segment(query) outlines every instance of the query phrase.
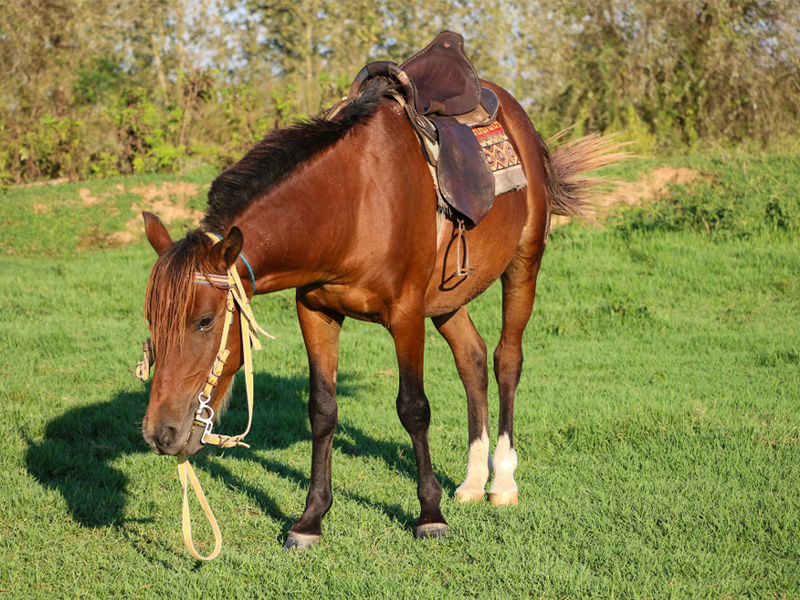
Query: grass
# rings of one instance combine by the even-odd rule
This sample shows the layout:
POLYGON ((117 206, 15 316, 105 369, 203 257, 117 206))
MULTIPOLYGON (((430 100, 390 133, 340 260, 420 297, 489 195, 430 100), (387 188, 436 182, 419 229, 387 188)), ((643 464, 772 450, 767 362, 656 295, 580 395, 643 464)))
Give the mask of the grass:
MULTIPOLYGON (((309 598, 429 598, 800 597, 800 203, 799 157, 723 158, 718 156, 668 161, 717 176, 713 182, 674 188, 666 198, 617 214, 600 230, 565 225, 552 233, 539 281, 537 303, 525 340, 526 363, 515 409, 520 506, 495 509, 487 503, 460 505, 452 498, 466 465, 466 409, 447 344, 429 327, 426 360, 427 388, 433 411, 431 438, 434 466, 446 492, 442 507, 452 527, 447 540, 416 542, 411 531, 418 509, 411 445, 394 412, 397 377, 390 336, 377 326, 346 321, 341 344, 340 419, 333 455, 334 502, 321 543, 304 553, 286 553, 279 547, 304 506, 310 459, 305 355, 290 291, 256 299, 258 321, 278 338, 256 356, 257 403, 250 450, 211 451, 193 460, 223 529, 223 553, 214 563, 197 565, 183 548, 180 532, 180 494, 174 460, 151 455, 138 430, 147 402, 147 387, 132 377, 140 340, 148 336, 141 311, 145 283, 154 255, 144 241, 114 248, 103 242, 131 218, 131 197, 117 198, 107 190, 161 181, 149 178, 14 190, 0 197, 0 223, 5 224, 0 269, 0 433, 6 442, 0 456, 0 595, 10 598, 309 598), (86 206, 77 201, 79 188, 88 187, 107 204, 86 206)), ((474 321, 492 349, 500 335, 499 289, 495 286, 470 306, 474 321)), ((219 431, 237 431, 246 421, 241 384, 219 431)), ((650 161, 619 170, 629 180, 665 162, 650 161)), ((206 552, 212 540, 208 526, 197 519, 196 538, 206 552)), ((491 390, 490 411, 497 415, 496 391, 491 390)))

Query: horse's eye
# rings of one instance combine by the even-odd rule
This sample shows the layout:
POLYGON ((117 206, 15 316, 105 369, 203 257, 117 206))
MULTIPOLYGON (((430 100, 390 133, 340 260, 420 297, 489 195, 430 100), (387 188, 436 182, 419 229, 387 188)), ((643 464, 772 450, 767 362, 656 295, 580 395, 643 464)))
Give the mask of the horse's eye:
POLYGON ((197 325, 197 331, 206 331, 211 328, 214 322, 213 317, 208 316, 200 319, 197 325))

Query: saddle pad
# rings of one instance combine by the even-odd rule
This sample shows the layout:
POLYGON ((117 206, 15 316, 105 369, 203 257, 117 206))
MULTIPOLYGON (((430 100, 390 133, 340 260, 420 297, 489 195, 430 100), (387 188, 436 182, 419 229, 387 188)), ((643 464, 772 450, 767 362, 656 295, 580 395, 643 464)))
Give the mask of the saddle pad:
POLYGON ((496 120, 491 124, 485 127, 476 127, 471 129, 482 148, 495 181, 495 196, 510 191, 520 189, 527 186, 527 182, 522 165, 511 142, 500 123, 496 120))

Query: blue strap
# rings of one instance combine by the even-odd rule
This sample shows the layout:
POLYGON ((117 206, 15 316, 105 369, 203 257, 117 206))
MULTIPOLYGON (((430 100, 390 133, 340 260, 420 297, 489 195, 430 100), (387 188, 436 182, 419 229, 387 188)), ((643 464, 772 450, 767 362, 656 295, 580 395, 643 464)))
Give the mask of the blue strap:
MULTIPOLYGON (((241 252, 239 256, 242 260, 246 266, 250 275, 253 288, 254 296, 256 292, 256 283, 253 270, 252 270, 251 266, 245 257, 241 252)), ((213 232, 208 232, 215 236, 220 240, 224 239, 223 237, 213 232)))

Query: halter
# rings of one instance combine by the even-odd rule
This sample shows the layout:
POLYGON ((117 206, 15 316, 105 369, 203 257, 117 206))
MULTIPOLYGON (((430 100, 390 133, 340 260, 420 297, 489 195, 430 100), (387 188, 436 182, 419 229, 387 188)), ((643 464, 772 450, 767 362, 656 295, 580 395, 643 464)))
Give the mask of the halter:
MULTIPOLYGON (((236 266, 232 264, 224 275, 195 272, 194 283, 208 285, 223 289, 227 288, 225 317, 220 345, 202 391, 198 395, 199 406, 196 411, 187 446, 196 427, 203 427, 201 443, 227 448, 239 446, 251 447, 242 439, 248 434, 252 424, 253 406, 253 379, 252 350, 263 349, 257 335, 259 331, 270 339, 276 339, 260 327, 257 323, 236 266), (218 382, 230 353, 226 346, 237 307, 239 311, 244 359, 246 392, 248 411, 248 422, 244 432, 234 436, 212 434, 214 411, 209 405, 212 393, 218 382)), ((195 559, 203 561, 212 560, 220 553, 222 540, 219 527, 197 477, 186 455, 179 454, 177 458, 179 475, 183 492, 182 527, 185 545, 195 559), (189 481, 213 530, 215 541, 214 551, 208 556, 199 555, 192 541, 188 496, 188 485, 189 481)), ((147 379, 153 351, 148 341, 143 343, 144 359, 137 366, 136 374, 143 381, 147 379)), ((256 290, 254 272, 243 255, 239 255, 250 273, 254 295, 256 290)), ((207 234, 216 241, 220 237, 211 233, 207 234)))

